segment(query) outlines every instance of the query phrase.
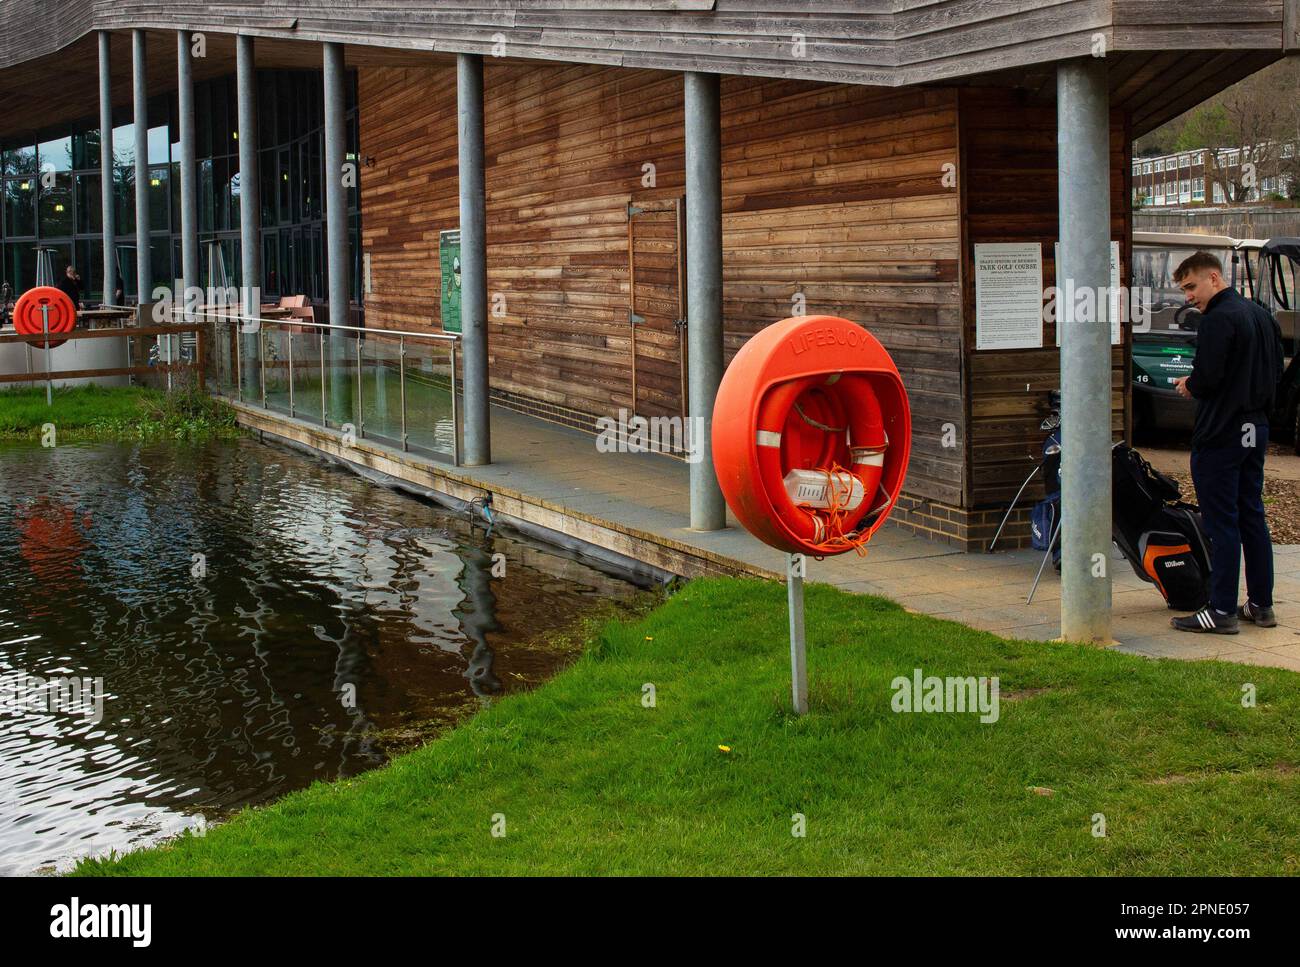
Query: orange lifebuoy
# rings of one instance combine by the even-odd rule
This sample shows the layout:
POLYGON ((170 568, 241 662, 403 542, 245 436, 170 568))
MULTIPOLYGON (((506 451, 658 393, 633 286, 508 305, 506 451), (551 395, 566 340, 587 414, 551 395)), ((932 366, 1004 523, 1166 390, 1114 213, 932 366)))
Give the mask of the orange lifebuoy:
POLYGON ((879 342, 860 326, 835 316, 788 318, 761 331, 740 350, 723 377, 715 403, 713 422, 713 457, 719 483, 734 515, 759 539, 782 550, 824 556, 860 548, 883 523, 901 490, 910 451, 910 415, 906 394, 894 364, 879 342))
MULTIPOLYGON (((60 289, 50 286, 39 286, 28 290, 21 295, 14 306, 13 319, 15 329, 19 334, 44 336, 46 320, 48 316, 48 333, 53 334, 66 333, 74 328, 77 315, 76 307, 69 296, 60 289)), ((49 340, 47 348, 56 348, 67 340, 49 340)), ((46 348, 47 341, 43 338, 38 341, 28 341, 39 348, 46 348)))

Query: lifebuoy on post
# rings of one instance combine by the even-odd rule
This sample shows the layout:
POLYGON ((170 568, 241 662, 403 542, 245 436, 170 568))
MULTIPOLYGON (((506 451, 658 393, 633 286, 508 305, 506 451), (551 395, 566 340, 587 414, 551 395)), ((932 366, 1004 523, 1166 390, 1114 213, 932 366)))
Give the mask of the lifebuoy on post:
POLYGON ((744 345, 726 370, 715 401, 712 434, 714 464, 721 489, 733 514, 755 536, 776 549, 820 557, 861 549, 887 517, 901 491, 910 452, 910 412, 904 386, 889 354, 867 330, 848 320, 828 315, 789 318, 762 330, 744 345))
MULTIPOLYGON (((50 286, 39 286, 28 290, 21 295, 14 306, 13 321, 16 332, 25 335, 43 336, 46 331, 45 326, 48 318, 48 333, 53 334, 67 333, 74 328, 77 315, 76 307, 69 296, 60 289, 50 286)), ((48 348, 57 348, 67 340, 48 340, 48 348)), ((47 342, 43 338, 37 341, 28 340, 38 348, 46 348, 47 342)))

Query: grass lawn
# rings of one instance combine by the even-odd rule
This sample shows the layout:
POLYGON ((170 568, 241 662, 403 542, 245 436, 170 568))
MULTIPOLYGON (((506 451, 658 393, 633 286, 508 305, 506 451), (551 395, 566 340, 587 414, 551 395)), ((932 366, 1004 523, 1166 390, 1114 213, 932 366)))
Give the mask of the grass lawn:
POLYGON ((0 439, 41 439, 45 423, 53 423, 59 440, 129 438, 164 436, 183 438, 213 435, 233 435, 238 433, 232 411, 194 386, 183 384, 170 393, 138 386, 120 387, 79 386, 54 389, 52 406, 47 404, 45 386, 0 390, 0 439))
POLYGON ((783 586, 755 581, 712 578, 693 582, 644 618, 598 629, 578 663, 536 691, 505 699, 444 736, 376 771, 344 782, 317 785, 207 831, 113 861, 84 862, 80 874, 1251 874, 1300 873, 1300 675, 1228 663, 1157 661, 1084 647, 1014 641, 903 610, 890 602, 815 585, 807 588, 811 713, 802 719, 789 713, 789 670, 783 586), (916 668, 928 675, 999 676, 1002 697, 999 721, 982 725, 975 714, 901 714, 891 711, 891 680, 916 668), (1242 707, 1243 683, 1256 686, 1257 707, 1242 707), (645 683, 656 686, 656 708, 642 707, 645 683), (796 812, 806 817, 806 837, 791 835, 796 812), (1099 812, 1105 816, 1106 836, 1092 835, 1099 812), (494 817, 503 817, 506 836, 493 837, 494 817))

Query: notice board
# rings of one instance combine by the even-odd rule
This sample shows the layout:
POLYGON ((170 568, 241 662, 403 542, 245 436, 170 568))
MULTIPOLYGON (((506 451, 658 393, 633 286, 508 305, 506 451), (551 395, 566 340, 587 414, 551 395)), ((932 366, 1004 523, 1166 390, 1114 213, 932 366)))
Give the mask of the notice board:
POLYGON ((461 260, 460 232, 457 230, 440 231, 439 242, 440 287, 440 305, 443 330, 447 332, 462 333, 461 298, 461 260))
POLYGON ((1042 347, 1043 309, 1042 254, 1039 242, 1023 243, 979 243, 974 246, 974 259, 976 290, 976 350, 1038 348, 1042 347))

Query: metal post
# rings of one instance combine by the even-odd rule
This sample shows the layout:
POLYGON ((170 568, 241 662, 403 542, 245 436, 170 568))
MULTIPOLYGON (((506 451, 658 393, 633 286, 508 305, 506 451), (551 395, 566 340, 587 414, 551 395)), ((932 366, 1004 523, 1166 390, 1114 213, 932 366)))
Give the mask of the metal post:
POLYGON ((100 151, 103 267, 103 301, 105 305, 112 304, 118 272, 116 260, 115 213, 115 181, 114 177, 110 33, 101 30, 98 34, 99 56, 99 85, 100 151))
POLYGON ((357 435, 359 439, 364 437, 364 418, 362 376, 363 367, 362 344, 359 332, 356 337, 357 393, 356 413, 357 417, 357 435))
POLYGON ((232 332, 234 336, 235 352, 235 383, 238 400, 243 401, 243 384, 241 358, 242 354, 242 339, 241 326, 237 321, 233 321, 232 332))
POLYGON ((322 425, 327 428, 329 424, 326 400, 326 373, 324 349, 325 345, 325 330, 318 327, 316 331, 319 338, 320 368, 320 390, 322 417, 322 425))
POLYGON ((399 385, 401 432, 401 441, 403 452, 408 450, 407 418, 406 405, 405 360, 404 337, 399 336, 399 385))
POLYGON ((717 530, 726 527, 726 506, 713 468, 711 432, 713 407, 723 370, 722 295, 722 259, 720 93, 718 74, 685 73, 685 134, 688 288, 687 309, 689 437, 693 460, 690 464, 690 527, 695 530, 717 530))
POLYGON ((257 331, 260 389, 262 405, 264 409, 268 408, 266 385, 267 356, 266 354, 265 327, 259 324, 257 331))
POLYGON ((51 362, 52 350, 49 344, 49 336, 48 315, 49 309, 48 305, 41 305, 43 324, 44 342, 44 346, 46 354, 47 386, 47 406, 52 406, 52 378, 51 374, 52 364, 51 362))
MULTIPOLYGON (((325 200, 329 321, 332 326, 343 327, 350 325, 349 235, 344 169, 346 158, 346 81, 343 46, 338 43, 324 43, 323 50, 325 200)), ((346 408, 347 383, 342 380, 334 380, 331 396, 336 414, 342 414, 346 408)), ((332 329, 330 360, 338 362, 341 368, 347 356, 345 343, 335 337, 344 329, 332 329)))
POLYGON ((461 451, 460 439, 459 410, 457 400, 457 357, 456 342, 452 341, 450 345, 450 384, 451 418, 453 433, 453 466, 461 466, 461 461, 460 455, 461 451))
POLYGON ((801 715, 808 712, 808 689, 806 667, 806 650, 803 583, 806 561, 803 554, 788 554, 787 559, 787 584, 792 676, 792 692, 794 712, 801 715))
POLYGON ((1110 199, 1109 102, 1106 61, 1098 58, 1083 58, 1058 65, 1057 78, 1060 251, 1056 277, 1065 297, 1058 300, 1061 330, 1062 446, 1062 638, 1073 641, 1111 643, 1111 357, 1109 309, 1110 263, 1110 199), (1081 318, 1075 292, 1092 292, 1097 318, 1081 318))
MULTIPOLYGON (((240 190, 241 296, 240 315, 252 320, 260 314, 261 251, 259 183, 257 146, 258 134, 255 67, 253 37, 239 34, 236 39, 237 121, 240 190)), ((248 350, 262 345, 249 338, 248 350)), ((259 368, 264 369, 265 357, 259 357, 259 368)), ((245 320, 240 327, 245 330, 250 323, 245 320)), ((255 322, 258 332, 261 322, 255 322)))
POLYGON ((178 78, 178 114, 180 157, 179 161, 183 304, 186 308, 185 322, 191 322, 189 311, 191 290, 197 287, 200 280, 196 175, 196 144, 191 35, 186 31, 177 31, 178 78))
POLYGON ((288 387, 289 403, 289 414, 291 418, 295 416, 294 382, 293 373, 293 333, 292 328, 280 331, 285 332, 287 343, 288 387))
POLYGON ((133 115, 135 191, 137 281, 139 311, 137 315, 138 324, 146 325, 145 309, 153 303, 153 287, 151 257, 148 146, 148 132, 149 126, 146 51, 146 32, 136 28, 132 33, 133 57, 133 115))
POLYGON ((488 358, 483 88, 483 64, 481 55, 457 54, 457 75, 460 231, 462 279, 461 299, 464 364, 465 424, 464 461, 469 467, 491 463, 488 358))

